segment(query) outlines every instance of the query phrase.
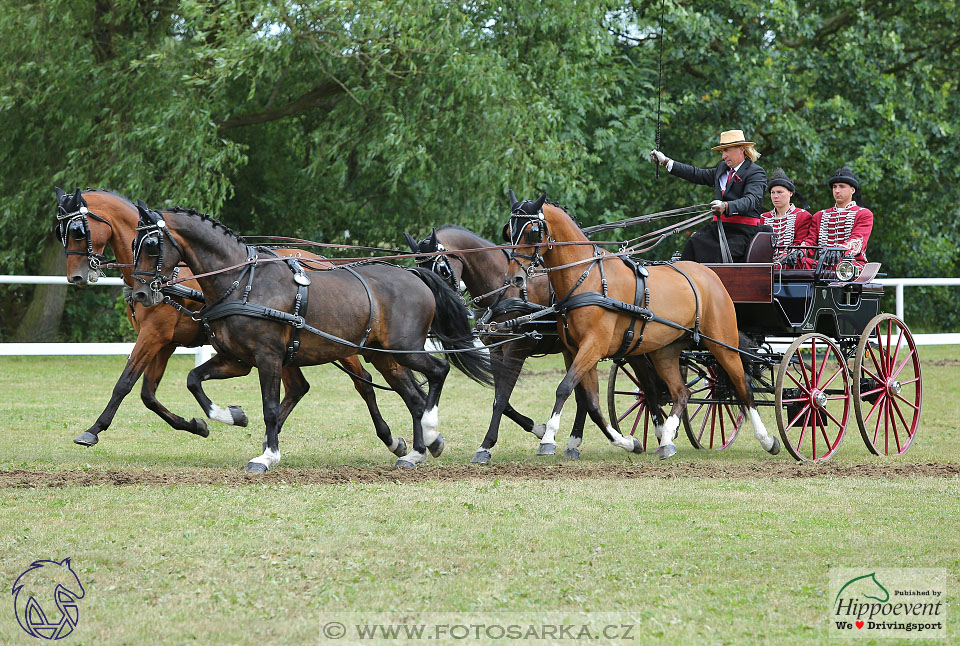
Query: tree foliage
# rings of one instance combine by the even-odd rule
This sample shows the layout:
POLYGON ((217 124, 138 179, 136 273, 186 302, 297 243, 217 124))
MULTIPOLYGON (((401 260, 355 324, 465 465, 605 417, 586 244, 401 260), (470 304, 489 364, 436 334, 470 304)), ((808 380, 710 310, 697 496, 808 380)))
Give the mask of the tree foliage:
MULTIPOLYGON (((959 275, 960 156, 954 135, 959 125, 957 1, 897 2, 766 0, 540 1, 513 3, 359 0, 162 0, 148 4, 125 0, 52 0, 0 7, 0 124, 7 135, 0 143, 5 198, 0 210, 0 264, 6 273, 31 273, 53 222, 52 185, 105 187, 158 206, 183 204, 210 211, 243 233, 299 236, 320 241, 397 246, 404 230, 419 235, 442 223, 457 223, 494 237, 504 221, 508 187, 527 197, 544 188, 587 225, 708 200, 707 189, 655 173, 646 156, 656 142, 659 56, 662 47, 662 148, 671 157, 708 167, 717 162, 709 148, 722 129, 741 128, 757 142, 765 168, 784 167, 816 209, 830 205, 824 181, 841 164, 855 168, 877 221, 868 253, 891 275, 959 275)), ((24 292, 7 290, 2 297, 5 319, 24 292)), ((682 243, 668 240, 657 253, 667 255, 682 243)))

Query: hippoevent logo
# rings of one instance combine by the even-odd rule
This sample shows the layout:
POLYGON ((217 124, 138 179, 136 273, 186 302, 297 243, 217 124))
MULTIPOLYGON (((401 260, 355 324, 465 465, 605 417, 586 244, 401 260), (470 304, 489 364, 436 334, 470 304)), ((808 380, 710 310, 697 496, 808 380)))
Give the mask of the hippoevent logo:
POLYGON ((866 569, 835 568, 831 570, 831 590, 830 631, 834 636, 851 637, 867 636, 871 639, 887 637, 906 638, 932 638, 945 637, 946 605, 945 601, 946 571, 938 569, 908 569, 904 568, 866 569))
POLYGON ((59 640, 72 633, 78 622, 79 612, 77 601, 84 597, 85 591, 71 565, 70 557, 61 561, 41 560, 35 561, 16 580, 12 589, 16 619, 23 630, 31 636, 46 640, 59 640))

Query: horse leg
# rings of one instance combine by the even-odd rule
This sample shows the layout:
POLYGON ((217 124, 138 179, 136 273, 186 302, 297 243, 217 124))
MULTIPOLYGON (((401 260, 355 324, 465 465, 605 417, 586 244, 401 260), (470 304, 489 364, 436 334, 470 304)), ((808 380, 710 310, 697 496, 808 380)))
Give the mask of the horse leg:
POLYGON ((174 344, 165 345, 148 365, 144 371, 141 389, 141 400, 147 408, 155 413, 172 427, 178 430, 183 430, 205 438, 209 436, 209 428, 206 422, 202 419, 195 417, 188 422, 183 418, 169 411, 156 397, 156 391, 163 376, 170 357, 176 348, 174 344))
POLYGON ((279 434, 281 427, 279 416, 280 403, 281 371, 281 362, 279 357, 268 365, 258 364, 265 429, 265 440, 263 444, 263 453, 249 461, 244 470, 251 473, 263 473, 280 462, 281 456, 279 449, 279 434))
MULTIPOLYGON (((403 438, 394 438, 388 425, 379 411, 374 388, 369 382, 371 378, 370 373, 363 368, 359 356, 355 355, 341 359, 341 365, 353 375, 352 379, 356 390, 365 401, 376 431, 377 436, 392 453, 399 457, 407 454, 407 444, 403 438)), ((411 381, 417 392, 420 392, 411 373, 394 362, 392 368, 388 367, 391 362, 385 361, 379 369, 382 374, 385 369, 396 374, 396 379, 403 379, 411 381)))
POLYGON ((582 445, 583 434, 587 413, 589 407, 587 394, 581 382, 574 390, 576 408, 576 412, 574 421, 567 447, 563 453, 564 458, 573 459, 579 459, 580 455, 579 447, 582 445))
POLYGON ((248 417, 240 406, 229 406, 224 409, 213 403, 202 389, 202 382, 211 379, 224 379, 247 375, 251 370, 251 366, 226 358, 221 355, 216 355, 211 359, 190 371, 187 378, 187 386, 207 416, 211 419, 227 424, 245 427, 248 423, 248 417))
POLYGON ((658 449, 656 451, 661 459, 666 459, 676 454, 676 448, 674 443, 680 423, 680 411, 684 410, 691 394, 684 383, 678 361, 685 344, 676 342, 654 351, 649 354, 657 373, 665 383, 670 393, 673 404, 669 415, 660 428, 658 449))
POLYGON ((378 353, 372 356, 370 360, 388 383, 399 395, 407 407, 412 417, 413 429, 413 450, 396 460, 395 466, 400 467, 413 468, 425 461, 427 448, 424 442, 423 420, 426 416, 427 400, 408 371, 401 368, 394 359, 378 353))
POLYGON ((305 378, 300 367, 294 366, 283 366, 281 372, 281 379, 283 386, 284 396, 280 404, 278 416, 279 425, 281 429, 285 423, 286 419, 296 406, 309 391, 310 385, 305 378))
POLYGON ((524 362, 513 357, 498 353, 491 353, 491 361, 493 369, 495 394, 491 419, 485 436, 480 447, 470 461, 474 464, 488 464, 491 458, 491 450, 497 442, 502 415, 506 413, 508 409, 528 424, 526 427, 523 421, 518 421, 517 417, 510 416, 528 431, 533 432, 534 421, 519 414, 509 405, 509 398, 515 386, 524 362))
POLYGON ((756 406, 749 380, 746 377, 741 355, 734 351, 707 341, 706 344, 711 353, 715 356, 731 380, 739 399, 747 409, 749 419, 753 428, 755 436, 764 450, 773 455, 779 454, 780 448, 780 443, 778 439, 767 432, 758 412, 756 406))
POLYGON ((519 425, 522 429, 535 435, 538 439, 542 437, 545 428, 545 424, 536 424, 534 420, 516 410, 509 402, 509 397, 514 389, 525 359, 529 356, 519 343, 511 343, 490 352, 496 390, 500 378, 499 371, 503 371, 503 375, 508 381, 512 378, 502 412, 509 419, 519 425))
POLYGON ((168 345, 176 346, 154 338, 152 334, 140 333, 137 338, 135 345, 120 377, 114 387, 110 400, 93 425, 73 440, 77 444, 84 446, 91 446, 97 444, 99 433, 107 429, 112 422, 119 407, 123 400, 133 387, 152 358, 168 345))
POLYGON ((660 397, 661 385, 654 367, 648 355, 635 355, 627 358, 627 362, 633 370, 643 394, 646 405, 654 425, 654 433, 657 440, 661 438, 666 416, 660 403, 660 397))

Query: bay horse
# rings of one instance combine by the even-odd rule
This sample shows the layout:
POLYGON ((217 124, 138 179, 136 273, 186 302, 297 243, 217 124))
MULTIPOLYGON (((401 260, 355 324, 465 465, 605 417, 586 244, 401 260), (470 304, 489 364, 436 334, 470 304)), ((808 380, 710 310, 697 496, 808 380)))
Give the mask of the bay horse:
MULTIPOLYGON (((209 436, 209 429, 204 419, 194 418, 189 421, 169 411, 156 397, 156 390, 165 372, 169 359, 178 346, 194 347, 209 343, 200 323, 171 306, 147 308, 129 298, 133 283, 133 245, 139 220, 138 208, 122 195, 106 190, 78 190, 70 195, 57 186, 58 220, 56 232, 65 249, 67 278, 73 285, 84 286, 97 280, 107 245, 113 250, 125 283, 126 313, 137 334, 136 342, 106 407, 91 427, 73 440, 79 445, 92 446, 99 441, 99 434, 110 426, 121 403, 142 374, 141 398, 145 406, 174 428, 205 437, 209 436)), ((369 374, 355 355, 341 360, 345 370, 352 376, 356 389, 366 403, 378 437, 397 457, 407 454, 406 442, 401 438, 394 438, 379 410, 369 374)), ((310 387, 297 367, 289 367, 282 373, 285 390, 284 419, 292 408, 292 403, 306 394, 310 387)), ((208 418, 230 425, 247 426, 248 420, 242 408, 237 406, 221 407, 210 401, 203 409, 208 418)), ((169 294, 172 301, 189 310, 198 310, 203 306, 197 282, 191 280, 182 283, 181 295, 169 294)), ((278 254, 321 258, 298 249, 280 249, 278 254)), ((179 267, 179 277, 184 278, 192 275, 188 267, 179 267)))
MULTIPOLYGON (((526 282, 524 290, 509 285, 506 280, 510 261, 508 252, 491 241, 463 227, 446 225, 432 230, 430 235, 418 241, 407 233, 403 234, 413 252, 430 256, 418 260, 418 266, 432 269, 455 289, 463 282, 475 301, 478 318, 483 322, 502 322, 552 305, 553 293, 546 275, 537 276, 526 282)), ((495 395, 491 420, 486 434, 471 463, 489 464, 492 448, 497 444, 501 419, 504 415, 538 438, 542 438, 546 428, 545 424, 535 424, 532 419, 513 408, 509 401, 527 357, 538 355, 564 353, 568 367, 571 358, 557 335, 556 324, 547 318, 548 328, 541 339, 524 338, 489 349, 493 367, 495 395)), ((665 417, 656 402, 658 389, 652 369, 645 357, 630 357, 630 361, 647 395, 656 430, 662 425, 665 417)), ((587 408, 582 387, 575 388, 577 410, 571 433, 571 440, 563 455, 567 458, 579 459, 587 408)), ((555 453, 555 445, 541 445, 537 455, 549 455, 555 453)))
POLYGON ((511 253, 509 280, 514 286, 524 287, 535 267, 542 266, 558 298, 556 307, 562 320, 562 339, 574 358, 556 393, 555 403, 541 443, 553 444, 564 403, 576 385, 583 384, 587 393, 588 412, 614 445, 631 451, 632 443, 606 422, 598 404, 597 362, 605 357, 649 354, 656 371, 666 384, 674 406, 661 431, 659 451, 661 459, 676 453, 673 442, 690 394, 682 377, 679 364, 680 353, 699 337, 730 377, 739 400, 745 405, 755 434, 763 449, 774 455, 780 451, 780 442, 767 432, 761 420, 737 349, 739 340, 735 306, 717 275, 710 269, 693 261, 642 267, 632 266, 592 244, 566 211, 545 202, 546 192, 538 200, 516 201, 511 190, 511 216, 504 230, 515 248, 511 253), (637 320, 642 321, 636 334, 637 320))
POLYGON ((482 383, 492 383, 488 358, 475 347, 467 310, 457 294, 432 272, 418 268, 406 269, 384 263, 367 263, 309 272, 309 277, 294 260, 267 261, 264 249, 249 247, 243 238, 207 215, 179 208, 157 212, 139 204, 138 234, 134 241, 134 300, 150 307, 162 302, 161 288, 175 280, 172 274, 182 260, 193 271, 207 304, 195 317, 208 323, 221 354, 190 372, 190 384, 199 401, 203 396, 202 381, 233 370, 259 369, 265 428, 264 453, 250 460, 244 470, 261 474, 281 461, 278 437, 283 422, 278 409, 281 370, 286 366, 318 365, 358 354, 368 358, 404 401, 413 418, 413 451, 397 460, 396 466, 412 468, 425 461, 427 448, 440 440, 438 402, 450 364, 423 350, 428 334, 432 332, 446 350, 455 352, 450 361, 471 378, 482 383), (425 375, 429 387, 425 400, 417 385, 404 377, 410 369, 425 375), (300 331, 299 348, 291 355, 291 341, 300 331))

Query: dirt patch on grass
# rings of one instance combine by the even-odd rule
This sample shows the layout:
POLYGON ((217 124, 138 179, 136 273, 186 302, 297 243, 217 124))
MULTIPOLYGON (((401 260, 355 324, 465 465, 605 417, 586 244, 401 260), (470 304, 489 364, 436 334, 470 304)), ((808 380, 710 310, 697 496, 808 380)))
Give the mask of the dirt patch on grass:
POLYGON ((238 470, 211 468, 155 471, 129 470, 50 471, 32 470, 0 471, 0 488, 39 488, 43 487, 213 485, 238 486, 264 484, 292 484, 401 483, 512 480, 577 480, 599 478, 633 479, 652 478, 692 478, 741 479, 854 478, 894 479, 924 477, 960 477, 960 463, 893 464, 784 463, 775 462, 752 465, 730 465, 675 462, 666 464, 606 465, 544 465, 510 464, 483 467, 471 465, 421 467, 416 470, 400 470, 389 468, 336 467, 311 469, 281 468, 262 475, 250 475, 238 470))

